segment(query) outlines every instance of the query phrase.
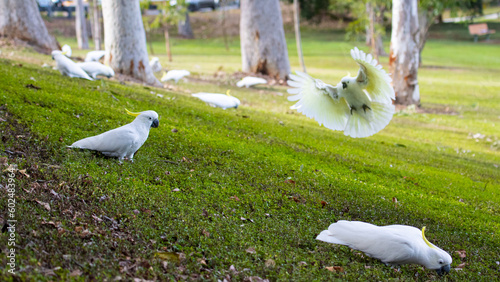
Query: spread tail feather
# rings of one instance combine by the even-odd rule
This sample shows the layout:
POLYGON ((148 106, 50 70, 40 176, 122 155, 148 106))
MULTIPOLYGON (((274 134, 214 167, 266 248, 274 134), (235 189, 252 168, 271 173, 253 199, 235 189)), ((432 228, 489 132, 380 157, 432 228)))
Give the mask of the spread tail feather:
POLYGON ((395 110, 395 106, 391 104, 382 103, 376 102, 371 102, 371 110, 366 114, 360 111, 353 111, 352 115, 350 115, 344 132, 345 136, 350 136, 356 138, 361 138, 370 136, 380 131, 388 125, 392 118, 394 114, 395 110))
POLYGON ((334 237, 332 233, 328 230, 323 230, 316 238, 316 240, 324 241, 325 242, 334 244, 347 245, 346 243, 334 237))

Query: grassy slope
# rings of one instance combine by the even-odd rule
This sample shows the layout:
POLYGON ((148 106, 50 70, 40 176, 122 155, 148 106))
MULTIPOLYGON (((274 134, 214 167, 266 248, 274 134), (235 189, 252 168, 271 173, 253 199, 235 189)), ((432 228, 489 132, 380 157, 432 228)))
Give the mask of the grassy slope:
MULTIPOLYGON (((221 278, 229 274, 238 279, 254 275, 271 279, 317 280, 346 279, 435 279, 434 273, 417 266, 405 266, 398 272, 348 249, 316 241, 314 236, 338 219, 362 220, 378 224, 407 224, 419 227, 427 226, 429 240, 448 251, 454 258, 453 268, 466 261, 463 270, 453 272, 446 278, 456 280, 497 278, 500 247, 499 152, 486 138, 476 141, 467 137, 478 132, 498 141, 500 104, 496 98, 500 89, 497 77, 500 61, 493 54, 497 46, 448 41, 430 41, 424 52, 425 67, 419 72, 423 108, 441 110, 448 107, 459 115, 429 114, 403 114, 395 116, 390 125, 376 136, 364 139, 352 139, 318 126, 316 122, 288 110, 285 88, 268 86, 255 89, 236 89, 230 77, 218 83, 182 82, 176 92, 120 84, 111 80, 92 82, 62 77, 55 71, 38 67, 51 58, 24 51, 3 50, 3 56, 12 60, 0 59, 2 118, 8 111, 21 126, 0 122, 5 150, 24 151, 31 157, 11 157, 9 163, 18 163, 31 177, 18 176, 18 198, 17 215, 23 218, 18 227, 19 261, 23 276, 43 279, 44 270, 51 269, 61 278, 68 278, 69 273, 77 269, 94 278, 130 277, 183 279, 200 274, 210 279, 221 278), (118 165, 117 161, 89 152, 65 149, 65 145, 129 122, 132 118, 123 114, 124 107, 136 111, 152 109, 160 114, 160 128, 151 130, 149 139, 137 154, 134 163, 118 165), (198 91, 223 92, 228 89, 243 102, 239 110, 212 109, 185 93, 198 91), (184 253, 186 257, 182 262, 165 264, 153 255, 159 250, 184 253), (328 266, 343 266, 343 273, 324 270, 328 266), (34 199, 51 204, 49 213, 34 199), (231 264, 239 271, 249 269, 236 275, 228 271, 231 264), (460 259, 456 250, 466 250, 467 258, 460 259), (79 228, 88 230, 93 234, 85 237, 79 228), (41 90, 25 88, 31 82, 41 90), (151 91, 163 94, 163 99, 152 95, 151 91), (265 266, 268 259, 274 260, 274 266, 265 266), (60 229, 44 223, 52 220, 60 229), (17 66, 15 61, 25 61, 22 67, 17 66), (50 194, 52 188, 62 199, 50 194), (246 252, 249 247, 255 248, 255 253, 246 252), (35 179, 50 180, 35 184, 35 179)), ((164 55, 158 54, 165 67, 190 69, 200 78, 208 78, 220 65, 228 73, 238 70, 240 64, 238 42, 233 39, 229 53, 224 50, 222 39, 205 41, 174 41, 174 63, 166 64, 164 55)), ((304 51, 310 74, 327 81, 335 81, 356 68, 348 54, 351 43, 339 41, 343 37, 324 33, 304 34, 304 51)), ((293 41, 288 39, 292 67, 298 70, 293 41)), ((0 245, 5 246, 4 235, 0 245)))

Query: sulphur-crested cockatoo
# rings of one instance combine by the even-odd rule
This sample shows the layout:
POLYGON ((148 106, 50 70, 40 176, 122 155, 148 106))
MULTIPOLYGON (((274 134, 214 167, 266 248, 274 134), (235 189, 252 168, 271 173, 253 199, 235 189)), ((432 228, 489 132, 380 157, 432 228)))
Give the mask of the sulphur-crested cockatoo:
POLYGON ((393 116, 395 108, 391 101, 395 99, 395 93, 391 85, 391 78, 370 54, 366 55, 356 47, 351 50, 351 57, 361 66, 356 77, 345 76, 336 86, 327 84, 304 73, 299 72, 295 75, 291 74, 288 83, 292 88, 287 92, 294 95, 287 98, 291 101, 298 101, 292 108, 317 121, 330 129, 344 131, 345 135, 357 138, 368 137, 378 132, 387 126, 393 116))
POLYGON ((153 72, 160 72, 162 69, 162 67, 159 61, 159 58, 157 57, 153 57, 149 63, 150 66, 153 72))
POLYGON ((175 84, 176 83, 181 79, 186 76, 190 76, 190 72, 186 70, 171 70, 166 73, 165 73, 161 79, 162 82, 165 82, 171 80, 175 80, 175 84))
POLYGON ((449 272, 452 259, 450 255, 427 240, 424 233, 425 227, 420 230, 412 226, 402 225, 379 226, 359 221, 346 221, 342 220, 330 225, 328 229, 321 232, 315 239, 330 243, 344 245, 363 252, 369 256, 378 259, 387 264, 399 265, 404 264, 420 264, 427 268, 436 270, 441 276, 445 272, 449 272))
POLYGON ((239 106, 240 102, 236 97, 230 95, 228 90, 226 94, 211 93, 207 93, 201 92, 192 94, 192 96, 196 97, 207 103, 211 106, 214 107, 218 107, 224 109, 224 110, 228 108, 236 108, 239 106))
POLYGON ((80 67, 93 78, 96 79, 98 75, 100 75, 105 76, 109 78, 115 75, 113 69, 98 62, 91 61, 93 62, 86 62, 78 63, 76 64, 80 67))
POLYGON ((98 61, 104 56, 106 55, 107 51, 103 50, 98 50, 94 51, 91 51, 87 53, 85 60, 85 62, 98 61))
POLYGON ((245 86, 246 88, 259 84, 267 84, 267 80, 263 79, 263 78, 247 76, 248 77, 245 77, 241 80, 236 83, 237 87, 241 87, 245 86))
POLYGON ((135 113, 126 110, 128 114, 136 117, 131 123, 103 133, 99 135, 90 137, 78 141, 67 147, 93 150, 98 151, 107 156, 114 157, 118 157, 120 162, 126 157, 128 160, 133 161, 133 157, 136 151, 144 144, 148 137, 149 133, 151 127, 156 128, 159 126, 158 114, 154 111, 146 111, 135 113))
POLYGON ((60 72, 62 74, 71 77, 77 77, 86 79, 91 80, 93 80, 84 70, 70 59, 64 55, 66 53, 56 50, 52 52, 52 57, 56 62, 57 66, 56 67, 60 72))
POLYGON ((66 44, 62 46, 61 50, 64 54, 65 56, 70 57, 71 57, 72 53, 72 50, 70 46, 66 44))

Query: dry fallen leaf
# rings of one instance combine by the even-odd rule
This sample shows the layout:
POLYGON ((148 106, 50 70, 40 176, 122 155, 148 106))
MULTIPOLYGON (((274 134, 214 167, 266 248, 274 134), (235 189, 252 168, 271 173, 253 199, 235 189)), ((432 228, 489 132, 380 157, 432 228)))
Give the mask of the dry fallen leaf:
POLYGON ((328 270, 332 272, 344 272, 344 271, 343 267, 339 266, 333 266, 329 267, 324 267, 328 270))
POLYGON ((466 257, 466 251, 464 250, 459 250, 454 252, 457 253, 461 259, 462 259, 466 257))
POLYGON ((246 252, 251 254, 255 254, 256 252, 256 250, 254 248, 250 247, 247 249, 246 248, 246 252))
POLYGON ((38 204, 42 205, 46 210, 51 211, 50 205, 47 203, 37 200, 35 200, 38 204))
POLYGON ((156 252, 154 256, 159 258, 165 261, 177 263, 181 262, 180 261, 180 255, 179 253, 171 252, 156 252))
POLYGON ((296 182, 294 180, 288 179, 284 181, 286 182, 285 183, 295 184, 296 182))
POLYGON ((84 273, 78 269, 74 269, 76 270, 73 270, 70 274, 71 277, 75 277, 80 276, 84 273))
POLYGON ((267 259, 265 262, 265 266, 268 267, 274 267, 276 264, 274 260, 272 259, 267 259))

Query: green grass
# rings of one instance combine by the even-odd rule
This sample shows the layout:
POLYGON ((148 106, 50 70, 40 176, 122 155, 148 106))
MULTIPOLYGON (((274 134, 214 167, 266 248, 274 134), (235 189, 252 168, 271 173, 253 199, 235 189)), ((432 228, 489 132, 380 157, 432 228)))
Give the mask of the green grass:
MULTIPOLYGON (((235 79, 229 76, 214 80, 213 73, 221 66, 228 75, 240 68, 239 42, 232 38, 229 53, 221 40, 173 40, 174 61, 167 64, 164 52, 158 54, 164 67, 190 69, 197 80, 181 81, 174 92, 137 85, 123 85, 113 80, 87 81, 62 77, 57 71, 39 66, 44 62, 51 63, 50 57, 23 50, 3 49, 0 61, 0 82, 2 147, 0 154, 26 171, 30 178, 20 173, 16 176, 18 267, 21 279, 46 280, 135 278, 173 280, 192 278, 215 280, 229 275, 236 280, 257 276, 273 280, 314 281, 349 280, 440 280, 434 272, 415 265, 402 266, 399 272, 346 247, 329 245, 315 240, 315 235, 339 219, 359 220, 379 224, 406 224, 418 227, 427 226, 429 240, 450 253, 454 260, 452 268, 466 262, 462 270, 453 270, 444 280, 496 280, 499 270, 500 236, 500 157, 498 145, 500 112, 498 72, 500 65, 496 46, 446 40, 428 42, 423 55, 424 67, 418 72, 424 113, 399 113, 386 128, 371 138, 353 139, 319 126, 316 122, 290 110, 285 88, 280 86, 262 86, 255 89, 234 88, 235 79), (134 111, 155 110, 160 116, 160 127, 151 130, 149 138, 136 155, 134 163, 124 163, 87 151, 70 150, 64 147, 79 139, 131 122, 123 108, 134 111), (237 110, 213 109, 188 94, 199 91, 224 93, 228 89, 243 102, 237 110), (179 262, 172 260, 166 263, 154 255, 159 251, 182 253, 186 257, 179 262), (325 270, 330 266, 341 266, 344 270, 338 273, 325 270), (478 132, 487 136, 477 140, 469 136, 478 132), (466 250, 467 257, 460 259, 457 250, 466 250), (50 212, 36 201, 50 203, 50 212), (69 276, 75 270, 80 270, 83 276, 69 276), (42 89, 25 88, 30 83, 42 89), (228 271, 233 264, 238 274, 228 271), (55 276, 47 276, 47 269, 52 270, 55 276), (82 233, 87 228, 91 234, 82 233)), ((357 68, 347 52, 357 43, 343 42, 340 34, 310 31, 305 33, 303 46, 309 74, 334 83, 348 72, 355 73, 357 68)), ((292 69, 298 69, 294 42, 292 36, 288 40, 292 69)), ((1 193, 0 209, 6 210, 6 194, 1 193)), ((0 245, 6 247, 7 237, 2 235, 0 245)), ((83 56, 85 52, 74 49, 75 56, 83 56)), ((161 50, 162 42, 155 42, 155 50, 161 50)), ((69 39, 60 39, 61 43, 75 44, 69 39)), ((387 67, 387 58, 381 58, 382 64, 387 67)), ((6 266, 6 256, 0 262, 6 266)))

